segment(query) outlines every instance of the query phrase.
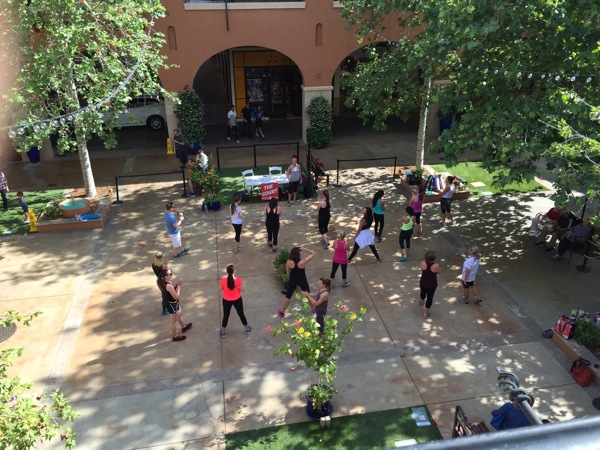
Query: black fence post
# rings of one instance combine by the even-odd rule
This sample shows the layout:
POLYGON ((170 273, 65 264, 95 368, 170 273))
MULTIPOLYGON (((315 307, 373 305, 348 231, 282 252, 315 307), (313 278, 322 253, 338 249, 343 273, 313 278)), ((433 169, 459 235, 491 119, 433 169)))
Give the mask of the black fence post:
POLYGON ((219 148, 217 145, 216 149, 217 155, 217 169, 220 173, 221 172, 220 163, 220 155, 219 148))
POLYGON ((183 195, 182 193, 181 197, 187 197, 187 189, 185 175, 186 169, 184 168, 181 173, 182 173, 183 191, 183 195))
POLYGON ((394 182, 396 178, 397 161, 397 157, 394 157, 394 166, 392 178, 392 182, 394 182))
POLYGON ((254 164, 254 168, 257 168, 257 159, 256 148, 256 144, 253 144, 253 148, 254 164))
POLYGON ((336 183, 335 185, 336 187, 340 187, 339 180, 340 162, 339 158, 337 161, 336 174, 336 183))
POLYGON ((117 176, 115 176, 116 197, 116 199, 114 202, 113 200, 113 204, 119 204, 123 203, 119 198, 118 180, 119 177, 117 176))

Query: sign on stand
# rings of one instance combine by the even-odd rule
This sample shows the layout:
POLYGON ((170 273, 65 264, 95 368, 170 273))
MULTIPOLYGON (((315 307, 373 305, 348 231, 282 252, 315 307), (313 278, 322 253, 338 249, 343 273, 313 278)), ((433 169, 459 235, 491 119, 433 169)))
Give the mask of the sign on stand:
POLYGON ((269 183, 261 184, 261 200, 269 201, 272 198, 278 198, 279 194, 278 193, 279 183, 274 182, 276 183, 269 183))

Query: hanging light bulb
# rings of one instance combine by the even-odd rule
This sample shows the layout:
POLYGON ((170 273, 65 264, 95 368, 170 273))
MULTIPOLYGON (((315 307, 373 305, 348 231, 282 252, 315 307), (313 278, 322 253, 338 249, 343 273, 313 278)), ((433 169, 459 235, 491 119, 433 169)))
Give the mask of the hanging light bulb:
POLYGON ((570 80, 573 81, 577 80, 576 79, 576 77, 575 76, 571 76, 570 80))
POLYGON ((586 80, 587 83, 590 83, 592 80, 591 76, 590 78, 589 76, 586 80))
POLYGON ((517 74, 517 77, 521 77, 522 75, 523 74, 519 71, 517 74))
POLYGON ((541 77, 543 79, 547 76, 544 74, 542 74, 541 77))
POLYGON ((17 131, 19 135, 23 135, 25 131, 23 127, 19 127, 17 131))
POLYGON ((533 73, 529 73, 528 78, 529 79, 531 79, 533 75, 531 74, 533 73))
POLYGON ((33 127, 34 132, 37 132, 35 133, 39 132, 40 128, 38 124, 35 124, 33 127))
POLYGON ((65 117, 61 117, 60 120, 60 124, 63 125, 66 123, 65 117))
POLYGON ((10 139, 14 139, 16 136, 16 132, 11 128, 8 133, 8 135, 10 139))
POLYGON ((69 114, 66 119, 70 122, 74 121, 73 120, 73 115, 69 114))
POLYGON ((560 79, 560 75, 556 75, 555 77, 555 81, 559 81, 560 79))
POLYGON ((41 122, 40 126, 42 130, 45 130, 46 129, 48 124, 46 123, 48 122, 43 121, 45 122, 41 122))
POLYGON ((504 75, 508 75, 509 71, 507 70, 505 70, 504 73, 504 75))
POLYGON ((494 74, 499 74, 497 73, 499 72, 497 68, 494 72, 494 74))
POLYGON ((59 124, 59 122, 55 119, 53 119, 51 123, 51 125, 53 128, 57 128, 59 124))

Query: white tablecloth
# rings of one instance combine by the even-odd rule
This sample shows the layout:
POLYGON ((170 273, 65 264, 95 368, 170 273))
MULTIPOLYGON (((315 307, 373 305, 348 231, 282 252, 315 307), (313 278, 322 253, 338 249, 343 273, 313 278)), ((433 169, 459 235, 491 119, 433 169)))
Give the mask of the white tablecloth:
POLYGON ((262 184, 275 183, 279 183, 280 185, 284 184, 288 184, 288 180, 286 175, 282 174, 278 174, 274 175, 258 175, 243 177, 246 186, 259 186, 262 184))

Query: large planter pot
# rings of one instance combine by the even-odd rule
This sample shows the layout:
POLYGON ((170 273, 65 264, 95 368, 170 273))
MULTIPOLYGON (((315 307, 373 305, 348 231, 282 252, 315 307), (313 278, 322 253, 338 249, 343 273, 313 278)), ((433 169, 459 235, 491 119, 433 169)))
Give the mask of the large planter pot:
POLYGON ((29 159, 32 164, 36 164, 40 162, 40 152, 38 148, 39 147, 34 146, 33 147, 32 146, 28 152, 26 152, 26 153, 29 159))
POLYGON ((81 199, 73 199, 65 200, 60 203, 59 208, 64 218, 74 218, 78 215, 85 214, 89 213, 91 206, 89 200, 85 199, 86 198, 81 199))
POLYGON ((216 211, 220 210, 221 206, 221 202, 219 201, 214 201, 212 202, 206 202, 207 207, 208 211, 216 211))
POLYGON ((307 402, 306 411, 308 417, 314 420, 318 421, 322 418, 328 416, 332 416, 334 412, 334 407, 332 401, 327 401, 323 406, 322 410, 314 409, 312 400, 308 394, 310 387, 305 391, 305 397, 307 402))

